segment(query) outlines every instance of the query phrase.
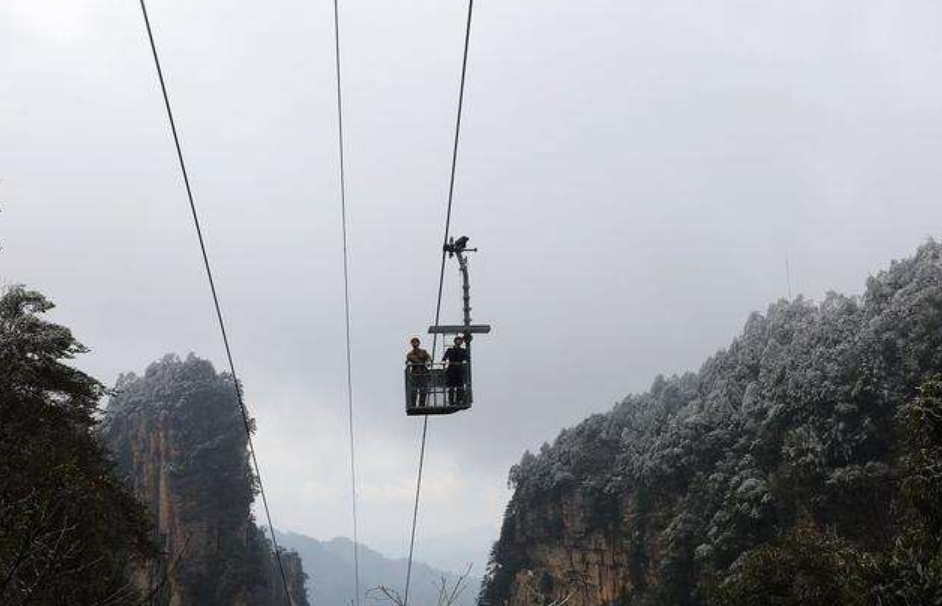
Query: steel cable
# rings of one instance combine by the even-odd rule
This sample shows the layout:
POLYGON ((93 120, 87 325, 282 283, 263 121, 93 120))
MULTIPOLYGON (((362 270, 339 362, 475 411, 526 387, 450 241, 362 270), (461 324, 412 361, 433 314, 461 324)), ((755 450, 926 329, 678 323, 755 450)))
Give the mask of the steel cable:
MULTIPOLYGON (((468 6, 466 27, 455 129, 443 242, 434 325, 439 325, 440 318, 446 260, 445 246, 449 241, 454 194, 456 172, 468 60, 470 38, 473 12, 473 0, 469 0, 468 6)), ((403 605, 408 606, 414 550, 422 481, 428 425, 428 415, 424 416, 412 524, 403 605)), ((433 337, 432 359, 435 359, 438 337, 437 332, 433 337)))
POLYGON ((289 590, 287 579, 278 544, 267 498, 262 480, 262 476, 252 438, 252 427, 235 367, 232 353, 210 262, 197 211, 179 136, 170 102, 166 84, 145 2, 140 0, 140 4, 165 106, 188 199, 191 213, 201 252, 203 263, 210 288, 220 331, 226 353, 229 368, 247 438, 247 443, 270 533, 275 557, 284 589, 286 602, 290 606, 294 606, 289 590))
POLYGON ((341 210, 343 263, 344 303, 347 385, 348 421, 350 452, 351 498, 352 505, 355 600, 356 606, 360 606, 360 581, 359 558, 356 469, 352 369, 350 303, 349 284, 349 266, 345 176, 345 165, 341 65, 340 30, 339 19, 339 0, 334 0, 335 65, 336 69, 336 89, 338 124, 339 175, 341 210))

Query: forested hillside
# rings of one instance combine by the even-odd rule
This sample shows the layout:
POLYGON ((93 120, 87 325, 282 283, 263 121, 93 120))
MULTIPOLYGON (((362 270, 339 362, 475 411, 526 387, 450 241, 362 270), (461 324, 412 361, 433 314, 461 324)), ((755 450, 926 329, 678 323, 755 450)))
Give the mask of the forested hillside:
MULTIPOLYGON (((191 355, 184 360, 170 354, 147 368, 142 377, 131 374, 120 377, 107 407, 103 432, 121 471, 147 506, 156 526, 157 540, 165 555, 159 567, 151 566, 139 572, 146 582, 164 578, 162 602, 173 606, 284 606, 285 600, 282 579, 268 539, 255 524, 250 509, 256 494, 256 482, 249 463, 246 433, 230 375, 216 372, 210 362, 191 355)), ((294 605, 305 606, 304 574, 297 554, 282 551, 281 555, 294 605)))
POLYGON ((648 392, 627 397, 608 414, 596 415, 569 429, 535 455, 527 453, 509 475, 514 491, 481 593, 481 606, 531 606, 568 600, 569 606, 676 604, 912 605, 942 603, 942 380, 942 246, 930 241, 913 256, 870 278, 861 297, 830 294, 818 304, 802 299, 778 302, 749 318, 741 335, 705 362, 699 372, 655 380, 648 392))

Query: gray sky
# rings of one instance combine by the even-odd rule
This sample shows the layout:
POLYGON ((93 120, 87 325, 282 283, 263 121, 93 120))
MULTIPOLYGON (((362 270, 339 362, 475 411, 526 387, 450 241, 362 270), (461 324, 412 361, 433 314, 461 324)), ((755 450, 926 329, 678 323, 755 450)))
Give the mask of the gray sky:
MULTIPOLYGON (((431 422, 420 538, 500 523, 508 466, 568 425, 648 385, 655 374, 693 369, 740 330, 748 313, 785 294, 785 257, 791 258, 793 290, 818 299, 827 289, 859 293, 867 274, 908 253, 940 226, 942 179, 942 6, 935 1, 831 0, 583 0, 478 0, 475 15, 454 224, 484 251, 471 262, 475 320, 493 323, 494 333, 477 341, 475 410, 431 422)), ((298 0, 246 3, 151 0, 150 6, 242 380, 259 427, 257 446, 277 526, 325 538, 350 532, 331 2, 298 0)), ((37 286, 60 304, 55 314, 94 351, 80 363, 110 384, 121 371, 139 371, 166 352, 196 352, 222 366, 224 359, 137 3, 108 0, 4 0, 0 5, 0 239, 0 280, 37 286)), ((420 423, 403 415, 401 364, 408 336, 431 323, 466 6, 464 0, 341 0, 344 53, 354 356, 362 541, 394 554, 407 546, 420 423)), ((445 318, 457 321, 460 308, 455 268, 448 267, 445 318)))

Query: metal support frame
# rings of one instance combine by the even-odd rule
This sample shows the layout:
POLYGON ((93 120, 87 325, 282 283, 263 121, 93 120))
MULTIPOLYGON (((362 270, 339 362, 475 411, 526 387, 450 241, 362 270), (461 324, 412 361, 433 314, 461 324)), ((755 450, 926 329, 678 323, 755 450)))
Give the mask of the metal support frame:
POLYGON ((407 365, 405 377, 406 381, 407 414, 412 415, 437 414, 447 414, 470 408, 473 398, 473 383, 471 373, 472 366, 471 343, 474 334, 487 334, 492 330, 490 325, 473 325, 471 315, 470 284, 467 253, 478 251, 466 247, 468 238, 464 236, 456 240, 452 239, 444 248, 448 255, 457 258, 462 281, 463 313, 463 325, 438 325, 429 327, 429 334, 450 334, 463 336, 466 344, 467 358, 464 380, 464 401, 459 405, 450 405, 442 385, 443 406, 437 403, 438 397, 437 383, 444 380, 445 366, 433 362, 429 368, 429 372, 424 381, 427 386, 422 387, 426 392, 426 406, 412 405, 411 400, 412 391, 420 387, 413 384, 413 378, 407 365), (429 398, 432 403, 428 404, 429 398))
POLYGON ((492 330, 490 325, 482 324, 484 325, 443 325, 431 326, 427 329, 429 334, 460 334, 464 335, 473 334, 488 334, 492 330))
MULTIPOLYGON (((471 324, 471 312, 469 275, 467 258, 465 255, 465 250, 462 246, 455 251, 459 264, 459 268, 462 278, 463 300, 463 323, 465 328, 470 328, 471 324)), ((467 359, 465 382, 469 387, 465 393, 466 403, 469 407, 473 402, 472 355, 471 347, 473 334, 469 331, 465 331, 464 338, 466 343, 467 359)))

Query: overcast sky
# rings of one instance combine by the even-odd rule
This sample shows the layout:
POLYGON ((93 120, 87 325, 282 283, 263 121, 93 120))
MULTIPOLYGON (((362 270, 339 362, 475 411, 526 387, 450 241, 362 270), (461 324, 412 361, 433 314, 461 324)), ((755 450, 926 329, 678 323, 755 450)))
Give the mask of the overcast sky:
MULTIPOLYGON (((942 219, 942 5, 932 0, 500 0, 477 0, 453 225, 483 250, 472 261, 474 319, 494 325, 494 333, 476 341, 475 409, 431 422, 419 533, 420 539, 500 522, 509 466, 567 426, 650 384, 654 375, 693 369, 739 331, 749 313, 786 294, 785 258, 790 260, 793 290, 818 299, 829 289, 859 293, 866 277, 938 232, 942 219)), ((247 2, 150 0, 150 8, 241 378, 258 425, 257 449, 277 526, 323 538, 350 533, 332 9, 330 0, 247 2)), ((195 352, 223 367, 224 356, 136 0, 3 0, 0 5, 0 281, 38 287, 58 303, 54 318, 69 325, 93 351, 79 362, 107 383, 169 352, 195 352)), ((407 548, 421 422, 403 415, 401 364, 409 336, 425 329, 433 316, 466 5, 464 0, 341 0, 346 110, 354 381, 362 541, 395 555, 407 548)), ((448 267, 445 320, 460 318, 457 271, 448 267)))

